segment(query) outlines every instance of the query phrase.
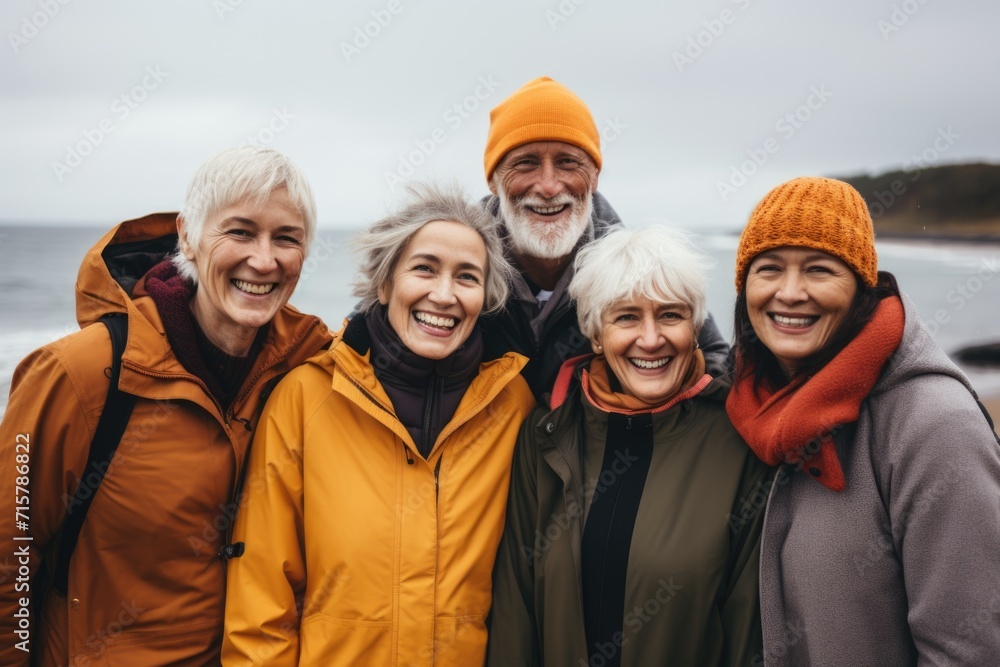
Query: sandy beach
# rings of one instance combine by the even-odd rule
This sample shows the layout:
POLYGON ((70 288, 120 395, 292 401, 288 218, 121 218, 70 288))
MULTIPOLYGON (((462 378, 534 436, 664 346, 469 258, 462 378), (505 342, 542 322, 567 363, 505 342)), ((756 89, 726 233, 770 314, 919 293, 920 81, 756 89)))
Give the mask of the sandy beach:
POLYGON ((993 397, 983 397, 982 401, 989 412, 999 432, 1000 432, 1000 396, 995 396, 993 397))

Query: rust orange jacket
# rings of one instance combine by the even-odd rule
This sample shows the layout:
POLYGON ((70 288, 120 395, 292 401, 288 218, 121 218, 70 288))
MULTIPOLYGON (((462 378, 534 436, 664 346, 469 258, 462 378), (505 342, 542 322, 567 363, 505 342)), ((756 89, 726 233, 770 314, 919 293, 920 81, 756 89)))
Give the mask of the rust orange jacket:
POLYGON ((491 573, 503 527, 513 449, 522 422, 535 403, 529 388, 519 373, 527 358, 512 352, 484 362, 425 460, 394 411, 389 398, 374 374, 364 318, 356 315, 331 348, 290 373, 276 388, 264 411, 253 448, 234 539, 246 543, 244 556, 231 560, 223 662, 227 667, 249 665, 468 667, 483 664, 486 646, 486 618, 491 606, 491 573))
MULTIPOLYGON (((156 214, 117 225, 88 253, 77 282, 77 315, 81 330, 34 351, 18 367, 12 380, 10 400, 0 430, 0 542, 9 553, 27 543, 26 570, 33 574, 44 557, 53 563, 52 549, 83 468, 107 392, 111 349, 107 328, 93 322, 107 312, 127 312, 130 328, 118 387, 139 397, 117 452, 91 505, 70 564, 67 598, 51 592, 45 602, 41 618, 29 617, 31 660, 40 665, 218 665, 222 637, 226 565, 216 554, 226 540, 227 525, 234 512, 234 481, 244 464, 263 393, 272 381, 322 348, 331 338, 320 320, 285 306, 274 318, 265 344, 233 407, 224 413, 202 382, 183 367, 172 352, 153 300, 143 292, 141 276, 129 274, 131 252, 149 252, 146 263, 157 262, 175 241, 175 214, 156 214), (29 469, 27 495, 16 490, 18 453, 29 469), (15 497, 28 496, 26 524, 16 524, 15 497)), ((0 665, 28 664, 29 654, 17 648, 20 610, 33 582, 16 561, 0 584, 0 665)))

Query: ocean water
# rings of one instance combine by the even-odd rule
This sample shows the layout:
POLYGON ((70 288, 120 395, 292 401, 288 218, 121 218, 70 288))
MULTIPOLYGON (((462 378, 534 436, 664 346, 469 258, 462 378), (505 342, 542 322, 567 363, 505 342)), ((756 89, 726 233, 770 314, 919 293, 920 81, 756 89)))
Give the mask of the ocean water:
MULTIPOLYGON (((0 226, 0 415, 6 406, 10 380, 18 362, 34 349, 77 330, 74 287, 79 266, 87 250, 101 238, 106 230, 91 228, 26 227, 0 226)), ((939 344, 950 353, 966 345, 1000 340, 1000 245, 891 240, 877 242, 880 268, 895 273, 901 287, 917 304, 921 317, 929 323, 939 344)), ((350 294, 357 267, 349 249, 353 231, 319 229, 315 249, 305 263, 301 280, 290 302, 299 309, 319 316, 332 328, 337 329, 356 301, 350 294)), ((715 234, 695 237, 697 244, 718 262, 709 279, 708 304, 722 331, 731 338, 734 291, 732 276, 737 239, 734 235, 715 234)), ((1000 395, 1000 372, 965 368, 978 392, 987 395, 1000 395)))

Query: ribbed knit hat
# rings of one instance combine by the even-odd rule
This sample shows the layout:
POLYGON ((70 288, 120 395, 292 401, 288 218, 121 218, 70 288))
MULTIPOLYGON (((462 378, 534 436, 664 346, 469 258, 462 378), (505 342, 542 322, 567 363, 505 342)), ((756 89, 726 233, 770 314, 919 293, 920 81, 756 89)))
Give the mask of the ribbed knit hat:
POLYGON ((867 286, 874 287, 877 283, 877 255, 875 250, 873 225, 865 200, 852 186, 842 181, 819 177, 800 177, 779 185, 770 191, 754 209, 740 237, 736 260, 736 285, 738 294, 743 290, 749 265, 758 254, 767 250, 784 246, 806 247, 823 251, 835 256, 849 265, 867 286))
POLYGON ((497 165, 510 150, 521 145, 537 141, 562 141, 579 147, 590 155, 600 170, 602 163, 600 144, 600 135, 590 111, 583 101, 567 88, 548 77, 541 77, 530 81, 512 94, 490 112, 490 125, 484 159, 486 176, 488 182, 497 165))

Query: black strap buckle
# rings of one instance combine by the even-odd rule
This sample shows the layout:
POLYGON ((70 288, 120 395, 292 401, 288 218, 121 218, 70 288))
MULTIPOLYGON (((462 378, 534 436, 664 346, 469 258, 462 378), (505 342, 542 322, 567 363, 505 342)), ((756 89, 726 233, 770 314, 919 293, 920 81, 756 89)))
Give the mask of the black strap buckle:
POLYGON ((245 543, 241 542, 231 543, 226 545, 219 551, 218 556, 224 560, 241 557, 245 552, 245 543))

